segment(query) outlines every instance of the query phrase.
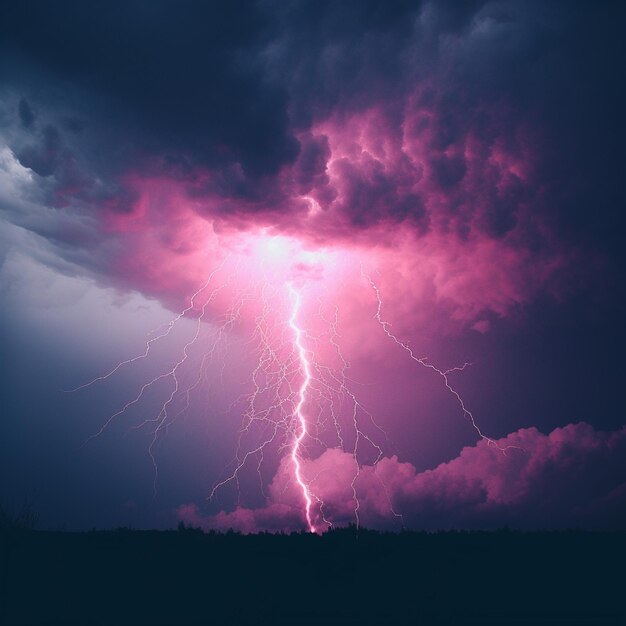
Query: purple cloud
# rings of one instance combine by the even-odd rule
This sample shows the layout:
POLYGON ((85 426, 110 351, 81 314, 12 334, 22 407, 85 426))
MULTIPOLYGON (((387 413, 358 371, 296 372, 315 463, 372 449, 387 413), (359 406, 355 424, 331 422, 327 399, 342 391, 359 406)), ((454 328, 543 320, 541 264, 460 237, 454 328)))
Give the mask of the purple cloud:
MULTIPOLYGON (((357 467, 351 454, 337 449, 329 449, 316 459, 305 461, 303 471, 318 502, 317 515, 339 525, 354 522, 356 506, 352 488, 354 483, 359 503, 357 515, 361 524, 370 528, 398 528, 403 521, 407 527, 432 530, 446 528, 492 529, 507 525, 523 529, 577 527, 607 529, 623 527, 626 522, 626 428, 612 432, 599 431, 584 422, 557 428, 546 436, 534 427, 519 430, 498 441, 499 446, 516 446, 504 454, 482 440, 475 446, 464 448, 457 458, 421 473, 410 463, 400 462, 396 456, 386 457, 376 464, 357 467)), ((184 505, 176 510, 180 519, 196 526, 224 530, 231 528, 244 532, 302 529, 300 494, 293 484, 288 461, 284 458, 269 488, 267 506, 255 509, 239 507, 233 511, 203 516, 196 504, 184 505)))

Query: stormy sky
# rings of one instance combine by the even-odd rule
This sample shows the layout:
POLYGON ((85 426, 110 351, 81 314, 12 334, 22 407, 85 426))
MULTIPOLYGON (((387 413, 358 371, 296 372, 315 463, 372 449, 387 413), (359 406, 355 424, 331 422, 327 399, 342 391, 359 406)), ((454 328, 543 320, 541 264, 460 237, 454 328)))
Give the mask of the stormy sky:
POLYGON ((307 527, 290 451, 299 432, 294 410, 303 374, 289 321, 300 323, 315 375, 303 407, 311 430, 297 454, 319 529, 356 520, 379 528, 622 527, 626 524, 626 436, 622 395, 624 371, 624 73, 623 6, 617 2, 266 2, 7 2, 0 10, 0 256, 1 410, 0 503, 9 508, 31 501, 45 528, 168 527, 182 519, 207 528, 296 529, 307 527), (144 352, 150 353, 85 388, 76 389, 144 352), (192 296, 211 277, 214 282, 193 301, 192 296), (303 302, 293 316, 294 288, 303 302), (144 384, 162 376, 135 402, 144 384))

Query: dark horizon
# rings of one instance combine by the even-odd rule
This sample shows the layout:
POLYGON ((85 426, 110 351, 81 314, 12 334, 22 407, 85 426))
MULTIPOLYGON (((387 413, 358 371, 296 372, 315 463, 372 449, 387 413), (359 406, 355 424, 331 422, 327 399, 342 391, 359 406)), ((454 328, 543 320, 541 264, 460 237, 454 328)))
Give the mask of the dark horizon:
POLYGON ((616 625, 624 623, 621 565, 626 555, 626 532, 446 532, 442 533, 358 531, 354 528, 331 530, 320 536, 302 530, 289 535, 271 534, 246 535, 181 529, 174 531, 104 531, 73 533, 53 532, 0 532, 0 616, 10 626, 91 623, 103 626, 185 626, 220 622, 244 625, 317 624, 367 624, 393 623, 401 625, 527 624, 616 625))

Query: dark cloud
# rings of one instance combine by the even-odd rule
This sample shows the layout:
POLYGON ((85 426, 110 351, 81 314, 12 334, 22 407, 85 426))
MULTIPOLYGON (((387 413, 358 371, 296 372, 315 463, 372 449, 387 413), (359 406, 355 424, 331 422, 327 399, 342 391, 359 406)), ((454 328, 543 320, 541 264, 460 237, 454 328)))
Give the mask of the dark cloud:
MULTIPOLYGON (((622 220, 619 209, 626 199, 619 169, 623 169, 625 82, 619 79, 621 59, 626 55, 620 29, 625 17, 623 3, 552 2, 390 3, 389 8, 376 10, 367 3, 302 3, 291 3, 289 11, 276 11, 276 47, 268 62, 270 74, 287 86, 295 123, 307 126, 315 116, 322 117, 337 109, 360 110, 382 102, 396 125, 406 124, 402 110, 417 104, 408 97, 418 84, 430 87, 421 93, 419 104, 438 110, 439 118, 431 144, 436 180, 446 189, 459 183, 465 170, 462 158, 442 154, 472 129, 488 144, 495 138, 515 141, 520 129, 532 129, 532 159, 537 177, 532 183, 551 197, 538 209, 562 235, 579 244, 605 247, 610 242, 614 253, 619 254, 622 220)), ((517 196, 503 197, 484 219, 488 231, 501 235, 514 227, 517 196)))
POLYGON ((18 108, 20 120, 23 127, 27 129, 31 128, 33 125, 35 120, 35 116, 26 99, 22 97, 19 102, 18 108))
POLYGON ((301 149, 299 157, 294 169, 294 173, 295 183, 297 184, 299 193, 306 194, 310 192, 314 186, 322 186, 329 181, 326 172, 326 166, 331 154, 327 137, 323 136, 317 137, 307 134, 301 140, 301 149))
POLYGON ((42 131, 39 143, 27 145, 19 152, 17 156, 21 164, 25 167, 29 168, 41 177, 48 177, 54 174, 60 164, 62 159, 61 138, 59 132, 54 126, 48 125, 42 131))
POLYGON ((1 23, 4 61, 0 71, 3 78, 31 88, 42 72, 49 83, 62 80, 75 97, 84 97, 101 115, 101 122, 120 139, 120 132, 131 131, 126 140, 135 151, 189 154, 198 163, 212 163, 220 159, 240 161, 251 174, 273 172, 282 163, 296 157, 298 146, 288 130, 285 95, 280 88, 267 85, 252 61, 262 44, 265 19, 253 2, 242 1, 225 4, 187 2, 182 5, 162 1, 158 2, 116 2, 108 3, 38 2, 4 5, 1 23))
POLYGON ((621 238, 625 189, 621 180, 624 88, 617 78, 623 44, 618 25, 624 9, 613 3, 472 2, 295 2, 175 3, 162 0, 155 2, 70 3, 29 2, 3 6, 0 24, 0 78, 15 104, 9 144, 21 163, 46 180, 40 183, 49 206, 77 205, 82 212, 133 211, 139 193, 129 183, 129 173, 178 180, 203 214, 244 221, 258 216, 279 225, 299 223, 306 196, 316 202, 323 214, 313 225, 324 236, 350 237, 350 228, 364 229, 383 223, 409 223, 418 234, 434 229, 466 239, 477 233, 543 254, 559 243, 594 255, 605 254, 613 268, 624 258, 621 238), (374 111, 376 119, 350 126, 350 120, 374 111))
MULTIPOLYGON (((192 180, 200 167, 214 170, 220 195, 255 200, 245 205, 256 212, 269 194, 274 205, 277 191, 271 181, 283 167, 297 163, 294 178, 300 192, 306 194, 314 177, 320 191, 324 184, 323 138, 310 136, 311 125, 341 110, 344 114, 379 106, 395 130, 428 121, 407 118, 406 111, 419 106, 439 114, 429 139, 431 176, 443 191, 457 190, 467 173, 467 161, 458 149, 471 129, 489 149, 496 140, 515 143, 520 129, 532 129, 532 158, 537 176, 531 183, 551 197, 537 209, 556 223, 555 229, 577 241, 610 242, 617 252, 616 228, 625 194, 619 181, 623 135, 624 86, 617 76, 624 45, 619 29, 624 10, 618 3, 530 2, 290 2, 176 3, 160 0, 156 2, 13 3, 2 8, 0 78, 14 88, 37 93, 39 108, 68 109, 80 102, 80 111, 67 110, 56 125, 81 138, 84 178, 97 178, 114 189, 115 179, 131 167, 192 180), (564 190, 562 180, 574 182, 564 190)), ((355 175, 349 210, 355 224, 366 225, 381 219, 372 196, 389 199, 390 176, 374 173, 375 163, 363 182, 355 175)), ((500 237, 516 227, 520 194, 509 189, 491 202, 480 221, 487 232, 500 237)), ((58 166, 59 153, 51 137, 38 146, 24 146, 21 160, 46 177, 58 166)), ((420 220, 424 199, 410 195, 389 207, 385 215, 402 219, 413 214, 420 220)), ((30 100, 20 99, 19 119, 23 129, 32 129, 34 118, 30 100)))

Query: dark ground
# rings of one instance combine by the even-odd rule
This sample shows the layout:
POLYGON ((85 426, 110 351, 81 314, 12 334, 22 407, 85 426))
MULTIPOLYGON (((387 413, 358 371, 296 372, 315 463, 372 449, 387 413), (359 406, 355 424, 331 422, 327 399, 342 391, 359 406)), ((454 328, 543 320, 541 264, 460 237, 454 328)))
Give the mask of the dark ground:
POLYGON ((0 532, 0 625, 188 625, 413 624, 517 624, 601 625, 626 624, 625 593, 626 533, 595 533, 573 532, 520 533, 513 531, 382 534, 345 528, 320 537, 301 534, 252 536, 208 534, 189 529, 162 532, 121 530, 106 532, 70 533, 10 529, 0 532))

